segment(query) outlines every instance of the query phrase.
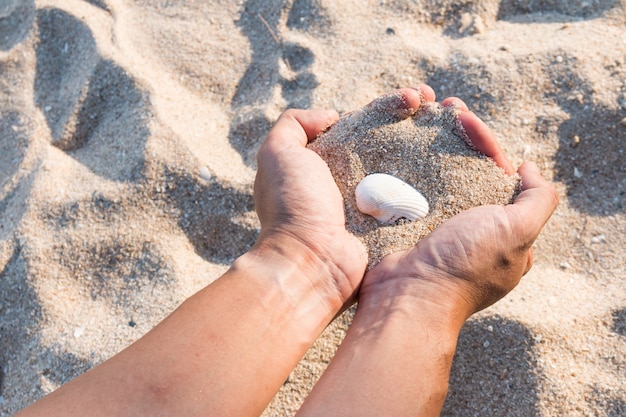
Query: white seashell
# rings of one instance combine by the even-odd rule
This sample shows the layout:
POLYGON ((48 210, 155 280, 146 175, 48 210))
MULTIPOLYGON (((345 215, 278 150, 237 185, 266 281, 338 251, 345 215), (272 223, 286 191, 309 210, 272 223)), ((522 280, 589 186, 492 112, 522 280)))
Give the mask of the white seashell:
POLYGON ((213 176, 210 169, 206 166, 202 166, 199 171, 199 175, 203 180, 207 182, 211 182, 213 176))
POLYGON ((412 221, 418 218, 422 218, 426 216, 429 210, 429 206, 427 201, 422 194, 410 185, 399 179, 387 174, 378 173, 366 176, 357 186, 355 190, 355 195, 357 207, 362 213, 367 214, 386 224, 392 224, 396 221, 402 218, 412 221))

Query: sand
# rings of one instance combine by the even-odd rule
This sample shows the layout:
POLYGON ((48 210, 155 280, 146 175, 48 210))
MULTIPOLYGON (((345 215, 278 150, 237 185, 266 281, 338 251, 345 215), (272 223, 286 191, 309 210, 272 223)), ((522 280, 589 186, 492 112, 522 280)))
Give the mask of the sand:
MULTIPOLYGON (((333 108, 342 113, 362 106, 381 93, 420 82, 431 84, 440 99, 453 94, 461 98, 494 130, 513 164, 534 160, 561 195, 561 204, 535 245, 535 267, 508 297, 471 319, 462 331, 443 416, 626 416, 626 225, 624 196, 626 192, 626 4, 625 0, 541 1, 492 0, 452 2, 437 0, 413 1, 302 0, 284 1, 13 0, 0 3, 0 416, 8 416, 132 343, 194 292, 216 279, 237 256, 253 244, 259 231, 252 198, 256 149, 273 122, 285 108, 333 108)), ((350 310, 329 327, 303 359, 265 412, 265 416, 292 415, 330 360, 350 323, 350 310)))
MULTIPOLYGON (((398 94, 391 94, 369 106, 367 111, 361 110, 346 115, 310 144, 309 148, 318 153, 327 163, 344 200, 347 229, 361 240, 368 250, 369 268, 373 267, 386 255, 410 248, 448 219, 472 207, 491 204, 502 205, 511 204, 520 190, 521 184, 518 174, 509 176, 489 158, 475 150, 463 127, 457 119, 460 111, 454 107, 446 108, 437 103, 427 103, 414 110, 415 114, 405 118, 389 118, 398 94), (365 177, 379 174, 387 174, 402 181, 419 192, 426 204, 423 217, 408 218, 400 211, 391 215, 394 221, 381 220, 362 212, 356 200, 356 188, 365 177)), ((375 190, 388 193, 394 186, 383 183, 375 190)), ((387 194, 389 198, 397 201, 399 194, 387 194)))

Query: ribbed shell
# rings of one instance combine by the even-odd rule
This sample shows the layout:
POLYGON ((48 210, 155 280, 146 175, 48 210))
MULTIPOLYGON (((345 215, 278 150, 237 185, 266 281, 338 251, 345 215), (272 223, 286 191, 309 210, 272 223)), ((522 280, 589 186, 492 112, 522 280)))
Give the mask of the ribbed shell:
POLYGON ((375 174, 370 174, 360 181, 355 190, 355 195, 357 207, 362 213, 369 215, 386 224, 392 224, 402 218, 412 221, 418 218, 423 218, 428 214, 429 208, 428 202, 422 194, 410 185, 395 177, 387 174, 377 173, 375 174))

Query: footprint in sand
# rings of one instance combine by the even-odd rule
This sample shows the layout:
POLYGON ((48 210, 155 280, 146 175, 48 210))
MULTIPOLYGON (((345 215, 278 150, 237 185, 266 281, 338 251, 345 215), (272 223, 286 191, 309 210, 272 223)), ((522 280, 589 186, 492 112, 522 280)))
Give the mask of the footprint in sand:
POLYGON ((178 225, 184 232, 198 255, 211 262, 225 265, 229 265, 239 256, 250 248, 257 240, 259 231, 256 217, 246 219, 246 214, 254 211, 254 203, 251 190, 233 188, 227 184, 216 180, 200 183, 193 177, 179 173, 173 172, 168 175, 171 183, 176 185, 165 191, 168 204, 178 211, 185 214, 178 218, 178 225))
POLYGON ((130 74, 115 63, 100 56, 90 29, 78 19, 64 11, 53 9, 38 9, 36 20, 40 35, 40 41, 36 50, 37 63, 35 85, 35 102, 44 114, 51 132, 52 143, 69 154, 96 174, 117 181, 131 181, 139 178, 143 174, 145 145, 150 133, 149 127, 150 107, 148 95, 130 74))
POLYGON ((25 278, 28 274, 28 269, 23 259, 22 248, 16 243, 6 264, 0 266, 0 306, 2 306, 2 327, 0 327, 0 337, 2 341, 0 345, 0 396, 11 399, 10 395, 17 395, 21 394, 13 391, 12 386, 3 384, 4 380, 13 381, 24 374, 24 370, 12 365, 33 358, 23 357, 31 354, 24 347, 27 341, 38 332, 38 323, 43 319, 39 299, 34 288, 25 282, 25 278), (29 312, 30 321, 24 322, 24 313, 29 312))
POLYGON ((620 7, 620 2, 615 0, 574 1, 570 0, 539 0, 535 1, 521 0, 488 0, 457 2, 447 1, 413 2, 393 1, 381 2, 381 6, 418 22, 443 28, 443 35, 454 38, 478 35, 485 32, 494 21, 505 20, 515 23, 542 22, 564 22, 593 19, 600 17, 615 8, 620 7), (536 16, 540 16, 539 21, 536 16))
POLYGON ((34 0, 4 0, 0 2, 0 51, 7 51, 27 37, 33 25, 35 13, 35 5, 34 0))
MULTIPOLYGON (((18 221, 17 217, 23 214, 20 210, 10 210, 9 207, 24 204, 25 194, 21 190, 30 185, 30 179, 25 180, 19 171, 24 169, 23 165, 25 156, 30 143, 29 136, 31 126, 25 126, 19 111, 5 111, 0 114, 0 138, 4 139, 0 141, 0 181, 0 239, 11 235, 18 221)), ((0 73, 3 68, 0 64, 0 73)))
POLYGON ((601 375, 608 375, 601 382, 596 379, 592 383, 587 385, 586 389, 585 398, 595 410, 602 410, 603 414, 595 414, 605 416, 626 416, 626 402, 623 398, 624 388, 626 385, 622 377, 623 373, 619 371, 626 368, 626 358, 621 353, 626 347, 626 307, 612 311, 609 317, 602 321, 608 328, 608 342, 616 345, 601 354, 596 363, 600 365, 596 371, 601 375))
POLYGON ((20 364, 29 363, 29 368, 41 371, 29 373, 35 377, 32 381, 32 395, 41 396, 45 394, 41 383, 45 379, 57 387, 93 367, 92 361, 77 356, 59 347, 42 345, 38 327, 43 319, 41 303, 35 289, 23 281, 29 272, 20 246, 16 245, 11 257, 0 271, 0 304, 3 308, 3 325, 0 329, 0 336, 2 340, 0 347, 0 396, 7 398, 17 398, 23 395, 18 388, 3 382, 14 381, 24 377, 26 371, 20 364), (25 313, 30 318, 24 322, 25 313))
MULTIPOLYGON (((266 117, 266 110, 274 106, 274 88, 279 85, 287 108, 309 108, 312 103, 312 94, 318 83, 316 76, 310 69, 315 59, 313 52, 308 48, 297 43, 284 41, 277 31, 281 20, 286 1, 276 2, 268 2, 261 0, 247 0, 237 24, 249 39, 252 50, 252 59, 239 83, 232 100, 231 109, 235 115, 231 125, 229 136, 230 143, 243 157, 248 166, 255 163, 256 149, 271 127, 272 122, 266 117), (281 65, 287 66, 287 71, 281 71, 281 65)), ((315 0, 296 0, 291 8, 287 17, 287 28, 291 30, 314 33, 325 29, 329 23, 321 6, 315 0)))
MULTIPOLYGON (((51 8, 37 10, 37 23, 41 39, 36 51, 37 63, 35 86, 35 103, 44 114, 51 133, 53 145, 57 147, 101 177, 116 181, 142 183, 147 180, 148 186, 138 191, 149 193, 138 197, 158 201, 164 200, 165 205, 180 214, 178 225, 189 238, 198 254, 211 262, 228 263, 254 243, 258 233, 256 225, 242 223, 236 218, 254 209, 251 193, 234 188, 215 180, 207 184, 178 171, 165 169, 150 180, 144 177, 146 144, 153 134, 149 126, 152 110, 148 95, 131 74, 114 62, 99 55, 94 37, 89 27, 67 12, 51 8), (235 246, 224 245, 225 235, 242 237, 235 246)), ((93 200, 72 201, 69 207, 53 207, 50 215, 56 218, 70 218, 74 209, 98 216, 93 200)), ((108 265, 107 252, 94 255, 93 265, 108 265)), ((119 248, 107 248, 111 253, 132 251, 123 247, 124 241, 119 248)), ((109 277, 106 272, 95 268, 92 275, 109 277)), ((92 294, 102 293, 104 286, 92 287, 92 294)), ((68 257, 76 259, 78 255, 68 257)))
MULTIPOLYGON (((500 105, 508 92, 492 88, 496 76, 488 65, 476 61, 460 53, 456 53, 448 59, 455 64, 451 65, 442 65, 438 62, 424 59, 419 64, 425 75, 425 83, 431 86, 440 97, 444 97, 456 95, 462 97, 465 103, 485 120, 489 120, 490 116, 501 111, 500 105)), ((496 77, 509 76, 505 73, 499 72, 496 77)))
MULTIPOLYGON (((550 88, 545 91, 545 96, 558 104, 570 117, 561 123, 557 131, 559 147, 554 157, 555 163, 555 179, 564 183, 567 188, 567 197, 571 206, 581 212, 598 216, 606 216, 626 211, 626 164, 624 164, 624 143, 626 143, 626 82, 621 87, 621 93, 613 106, 594 100, 593 86, 579 76, 584 73, 575 57, 560 58, 555 57, 544 70, 550 81, 550 88)), ((626 71, 619 65, 614 70, 621 71, 626 78, 626 71)))
POLYGON ((501 0, 499 6, 497 19, 502 20, 519 21, 522 16, 536 14, 543 14, 542 21, 546 22, 545 15, 550 13, 553 17, 553 21, 566 21, 582 19, 592 19, 600 16, 609 10, 615 7, 619 7, 619 3, 614 0, 596 0, 588 1, 554 0, 531 1, 523 0, 501 0))
POLYGON ((616 334, 620 335, 626 339, 626 307, 623 308, 612 313, 613 323, 612 329, 616 334))

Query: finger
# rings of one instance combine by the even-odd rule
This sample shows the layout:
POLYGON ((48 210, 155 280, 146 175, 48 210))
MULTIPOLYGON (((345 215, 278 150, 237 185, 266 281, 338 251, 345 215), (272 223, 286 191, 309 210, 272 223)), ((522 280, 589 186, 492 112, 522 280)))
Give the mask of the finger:
POLYGON ((303 110, 291 109, 282 113, 278 120, 268 134, 266 141, 266 146, 278 146, 282 147, 296 143, 302 146, 306 146, 309 141, 314 139, 319 133, 326 129, 338 119, 338 115, 336 111, 332 110, 303 110))
POLYGON ((410 87, 420 92, 421 96, 423 102, 434 102, 436 98, 436 95, 434 91, 429 85, 423 84, 420 84, 410 87))
POLYGON ((511 163, 506 157, 502 150, 493 133, 483 121, 470 111, 463 111, 458 117, 467 134, 469 139, 476 149, 495 161, 497 165, 503 169, 507 175, 514 175, 515 169, 511 163))
POLYGON ((350 118, 357 121, 364 117, 372 115, 384 122, 393 122, 402 120, 414 114, 421 105, 423 101, 428 101, 431 97, 434 101, 434 91, 429 87, 425 85, 420 85, 410 88, 403 88, 380 96, 350 115, 350 118))
POLYGON ((460 99, 456 97, 448 97, 441 102, 441 105, 445 107, 455 107, 463 111, 469 111, 469 109, 467 105, 460 99))
POLYGON ((520 174, 522 182, 522 191, 518 196, 513 204, 505 207, 512 221, 512 225, 521 236, 526 236, 525 240, 531 243, 536 238, 547 221, 555 210, 558 204, 558 195, 553 185, 546 181, 541 175, 538 168, 534 163, 526 162, 520 166, 518 173, 520 174))

